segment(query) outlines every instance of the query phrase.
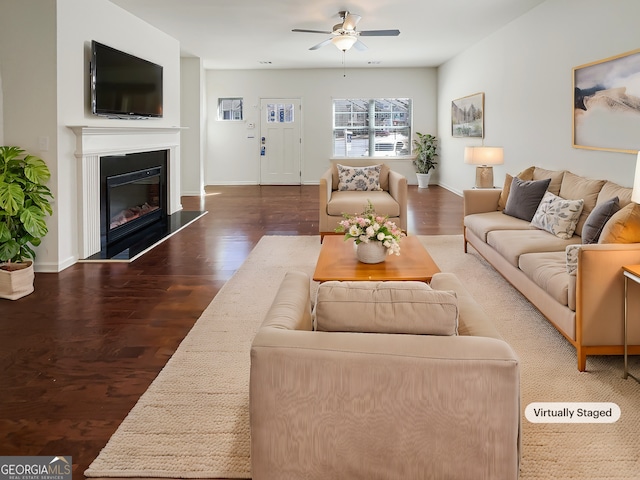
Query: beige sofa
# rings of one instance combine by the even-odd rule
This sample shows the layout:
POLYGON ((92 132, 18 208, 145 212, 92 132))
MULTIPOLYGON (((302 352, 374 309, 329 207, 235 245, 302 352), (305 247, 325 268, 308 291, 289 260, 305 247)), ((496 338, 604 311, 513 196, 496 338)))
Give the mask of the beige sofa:
POLYGON ((321 236, 335 232, 336 228, 344 213, 354 214, 363 212, 370 200, 379 215, 386 215, 399 227, 406 232, 407 228, 407 179, 399 173, 391 170, 385 164, 369 159, 345 159, 343 160, 332 160, 332 166, 320 177, 319 192, 319 232, 321 236), (338 191, 338 164, 349 166, 360 167, 376 165, 383 165, 380 174, 380 191, 338 191))
POLYGON ((341 478, 358 479, 382 478, 387 479, 427 478, 512 480, 518 477, 520 454, 520 428, 519 367, 517 357, 509 345, 501 339, 491 322, 453 274, 436 273, 431 284, 434 289, 456 293, 458 313, 458 334, 449 336, 313 331, 309 276, 300 272, 288 272, 251 348, 250 400, 251 450, 252 479, 317 479, 341 478))
MULTIPOLYGON (((526 180, 552 179, 547 190, 565 199, 584 199, 584 205, 574 235, 567 239, 562 239, 551 233, 531 226, 530 222, 504 214, 503 209, 508 198, 509 176, 502 191, 493 189, 464 191, 464 227, 465 253, 469 243, 516 288, 536 306, 539 310, 576 349, 578 370, 585 371, 587 355, 623 355, 624 333, 624 284, 621 265, 640 263, 640 243, 602 243, 584 244, 581 236, 586 222, 594 208, 617 196, 620 205, 633 221, 629 231, 617 237, 627 242, 637 236, 638 207, 630 203, 631 190, 609 181, 587 179, 565 171, 551 171, 536 167, 532 167, 519 175, 530 175, 526 180)), ((634 322, 629 331, 630 353, 640 354, 640 324, 634 322)), ((630 310, 636 316, 640 314, 640 288, 630 286, 630 310)), ((621 211, 604 225, 612 233, 626 226, 619 224, 621 211)))

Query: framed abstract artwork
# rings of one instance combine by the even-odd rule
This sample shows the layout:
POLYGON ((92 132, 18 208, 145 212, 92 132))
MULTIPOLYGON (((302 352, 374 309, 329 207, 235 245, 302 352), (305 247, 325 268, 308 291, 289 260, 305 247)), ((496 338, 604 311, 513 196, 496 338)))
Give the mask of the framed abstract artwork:
POLYGON ((477 93, 459 99, 453 100, 451 106, 451 133, 453 137, 475 137, 484 138, 484 93, 477 93))
POLYGON ((573 68, 573 119, 572 123, 573 147, 586 149, 636 153, 640 148, 640 49, 573 68))

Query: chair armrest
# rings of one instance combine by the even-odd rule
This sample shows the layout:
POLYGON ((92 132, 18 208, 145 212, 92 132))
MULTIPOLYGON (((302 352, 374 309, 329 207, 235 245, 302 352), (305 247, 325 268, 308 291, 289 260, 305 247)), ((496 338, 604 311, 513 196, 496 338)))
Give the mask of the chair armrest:
POLYGON ((328 169, 320 178, 320 205, 326 207, 327 203, 330 201, 332 192, 332 169, 328 169))
POLYGON ((332 170, 328 169, 320 178, 319 187, 319 232, 322 234, 333 230, 330 226, 330 222, 327 208, 329 200, 330 202, 332 191, 332 170))
POLYGON ((408 202, 407 181, 406 177, 399 173, 391 170, 389 172, 389 193, 399 205, 400 209, 399 219, 400 217, 400 225, 398 225, 403 231, 407 232, 407 206, 408 202))
POLYGON ((464 216, 477 213, 484 213, 498 210, 498 204, 501 192, 499 189, 475 189, 471 190, 463 190, 463 208, 464 216))
MULTIPOLYGON (((623 345, 624 291, 624 279, 621 266, 631 264, 640 264, 640 243, 635 244, 596 244, 582 245, 578 252, 578 263, 576 273, 576 305, 577 319, 576 332, 579 340, 584 345, 623 345)), ((629 284, 629 311, 640 312, 640 289, 637 284, 629 284)), ((640 344, 640 335, 631 331, 629 339, 630 344, 640 344)))

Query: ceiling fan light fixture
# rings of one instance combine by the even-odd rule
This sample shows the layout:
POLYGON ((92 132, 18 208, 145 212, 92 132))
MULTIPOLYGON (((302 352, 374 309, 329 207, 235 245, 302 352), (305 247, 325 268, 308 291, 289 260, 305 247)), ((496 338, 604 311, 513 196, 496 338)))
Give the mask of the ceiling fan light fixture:
POLYGON ((348 51, 357 41, 356 36, 348 35, 340 35, 331 39, 331 42, 340 50, 344 52, 348 51))

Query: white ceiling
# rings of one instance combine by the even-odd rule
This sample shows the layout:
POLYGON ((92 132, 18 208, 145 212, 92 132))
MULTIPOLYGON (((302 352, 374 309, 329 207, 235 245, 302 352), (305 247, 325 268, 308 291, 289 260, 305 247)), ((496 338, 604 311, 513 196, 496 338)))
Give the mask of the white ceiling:
POLYGON ((363 30, 400 29, 399 37, 360 37, 369 48, 365 51, 351 50, 346 53, 346 63, 350 68, 370 67, 369 62, 380 62, 376 67, 413 67, 438 66, 546 0, 350 0, 346 2, 337 0, 109 0, 180 41, 183 56, 200 56, 206 69, 309 68, 341 68, 343 54, 332 44, 311 52, 310 47, 326 39, 329 35, 291 32, 295 28, 331 31, 333 25, 340 22, 338 11, 345 10, 363 16, 357 28, 363 30))

